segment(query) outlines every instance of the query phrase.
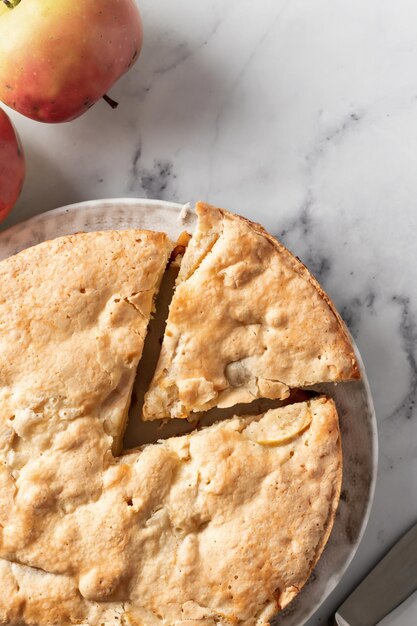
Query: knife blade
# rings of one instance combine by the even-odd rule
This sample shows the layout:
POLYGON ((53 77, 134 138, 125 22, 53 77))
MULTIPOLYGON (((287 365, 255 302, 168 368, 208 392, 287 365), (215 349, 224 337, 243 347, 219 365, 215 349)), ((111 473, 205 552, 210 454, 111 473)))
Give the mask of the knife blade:
POLYGON ((417 588, 417 524, 415 524, 389 551, 359 585, 340 607, 335 616, 335 620, 338 626, 374 626, 412 594, 417 588))

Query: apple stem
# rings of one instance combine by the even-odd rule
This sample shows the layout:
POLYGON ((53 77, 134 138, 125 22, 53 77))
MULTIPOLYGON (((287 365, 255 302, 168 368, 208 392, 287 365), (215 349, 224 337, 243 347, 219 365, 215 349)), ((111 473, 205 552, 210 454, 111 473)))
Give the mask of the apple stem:
POLYGON ((103 98, 109 105, 112 109, 116 109, 117 108, 119 103, 114 100, 111 98, 106 94, 103 97, 103 98))
POLYGON ((2 0, 2 2, 8 7, 6 8, 12 9, 16 7, 19 4, 20 0, 2 0))

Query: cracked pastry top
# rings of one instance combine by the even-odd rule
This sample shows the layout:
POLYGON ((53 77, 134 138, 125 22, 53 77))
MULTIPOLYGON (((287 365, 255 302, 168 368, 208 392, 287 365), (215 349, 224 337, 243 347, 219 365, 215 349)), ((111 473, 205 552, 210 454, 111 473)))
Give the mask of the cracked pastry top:
POLYGON ((46 428, 52 428, 51 422, 66 424, 85 415, 100 418, 107 434, 112 438, 115 452, 120 448, 133 383, 153 305, 153 298, 163 274, 172 245, 164 233, 132 230, 82 233, 49 241, 25 250, 0 263, 0 447, 10 443, 14 462, 18 465, 26 459, 21 442, 36 446, 36 436, 46 428), (20 444, 13 447, 14 437, 20 444))
POLYGON ((185 252, 170 309, 159 361, 144 403, 143 418, 147 420, 170 417, 186 418, 193 412, 204 411, 214 406, 227 407, 239 403, 247 403, 257 398, 286 398, 291 389, 326 382, 337 382, 359 377, 359 370, 350 340, 344 325, 330 300, 303 264, 259 225, 220 209, 199 202, 196 208, 199 219, 197 229, 185 252))
MULTIPOLYGON (((287 605, 305 583, 329 536, 338 502, 342 472, 341 448, 337 413, 333 401, 323 396, 249 417, 236 417, 181 437, 177 437, 119 454, 135 375, 155 297, 173 245, 164 234, 144 231, 108 231, 73 235, 40 244, 0 263, 0 624, 10 626, 68 626, 75 623, 90 626, 267 626, 273 613, 287 605)), ((284 398, 290 387, 322 380, 339 380, 357 376, 356 363, 342 323, 306 269, 259 227, 218 209, 199 205, 200 227, 184 254, 157 375, 170 382, 156 403, 162 417, 259 396, 284 398)), ((148 394, 147 407, 155 394, 155 384, 148 394)), ((182 254, 186 239, 173 255, 182 254)))
POLYGON ((83 418, 73 421, 73 429, 58 433, 41 456, 33 457, 20 472, 19 497, 11 503, 1 522, 6 531, 10 529, 8 560, 18 561, 21 565, 0 560, 0 623, 8 626, 66 624, 148 626, 266 626, 274 613, 288 604, 306 582, 328 538, 338 503, 342 473, 341 450, 337 415, 333 400, 323 397, 277 409, 252 417, 234 417, 193 433, 148 445, 115 458, 110 453, 111 440, 104 432, 100 420, 83 418), (43 476, 42 493, 37 492, 39 476, 43 476))

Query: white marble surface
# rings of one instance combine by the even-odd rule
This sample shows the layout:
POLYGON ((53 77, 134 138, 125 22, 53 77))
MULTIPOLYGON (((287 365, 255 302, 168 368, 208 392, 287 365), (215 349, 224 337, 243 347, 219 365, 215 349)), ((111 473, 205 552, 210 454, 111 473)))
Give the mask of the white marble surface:
MULTIPOLYGON (((334 609, 392 542, 417 519, 417 248, 417 4, 412 0, 286 0, 202 0, 198 3, 186 0, 141 1, 145 30, 145 47, 137 66, 110 91, 121 106, 114 112, 102 101, 77 121, 59 126, 45 126, 12 114, 26 149, 28 173, 22 197, 3 227, 57 206, 87 199, 116 196, 154 197, 180 201, 207 199, 262 222, 303 259, 331 294, 355 337, 364 358, 375 399, 380 435, 380 465, 375 502, 365 539, 341 584, 308 624, 326 624, 334 609)), ((384 626, 417 624, 417 597, 384 622, 384 626)))

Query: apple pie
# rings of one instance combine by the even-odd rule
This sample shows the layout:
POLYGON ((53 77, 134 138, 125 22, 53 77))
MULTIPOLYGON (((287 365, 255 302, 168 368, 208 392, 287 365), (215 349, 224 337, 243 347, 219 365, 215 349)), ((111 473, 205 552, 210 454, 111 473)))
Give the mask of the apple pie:
POLYGON ((170 308, 159 361, 143 407, 144 420, 171 417, 186 418, 193 412, 204 411, 212 407, 228 407, 240 403, 248 403, 257 398, 287 398, 291 388, 303 388, 318 383, 343 381, 359 377, 358 365, 345 327, 329 298, 303 264, 259 225, 220 209, 201 203, 197 203, 198 225, 184 256, 175 293, 170 308))
MULTIPOLYGON (((203 624, 259 626, 268 624, 271 616, 290 602, 306 581, 328 538, 338 502, 342 472, 340 437, 335 403, 324 397, 268 411, 263 415, 233 418, 181 437, 175 437, 114 458, 97 445, 97 439, 78 450, 76 433, 69 448, 61 445, 60 437, 26 472, 20 488, 26 496, 24 513, 21 501, 11 507, 16 533, 25 524, 25 541, 7 558, 31 566, 3 565, 11 590, 6 596, 14 600, 4 610, 11 623, 69 623, 76 619, 95 626, 104 622, 151 626, 203 624), (45 478, 42 504, 36 507, 32 497, 40 471, 45 478), (66 487, 72 476, 78 492, 66 487), (40 533, 36 516, 44 517, 40 533), (57 469, 54 479, 50 467, 57 469)), ((88 439, 87 430, 80 435, 88 439)))
MULTIPOLYGON (((175 246, 164 233, 134 230, 76 234, 40 244, 0 263, 0 624, 11 626, 117 626, 267 626, 272 614, 286 606, 305 584, 326 543, 337 510, 342 476, 342 455, 337 412, 333 400, 323 395, 249 415, 238 415, 186 434, 125 451, 121 450, 133 386, 155 300, 166 265, 175 246)), ((291 389, 328 381, 337 382, 360 376, 348 334, 330 301, 301 263, 258 226, 222 210, 199 203, 199 225, 188 246, 185 238, 181 245, 182 260, 177 286, 172 300, 159 363, 144 404, 145 419, 181 417, 216 406, 229 406, 257 398, 286 399, 291 389)))

